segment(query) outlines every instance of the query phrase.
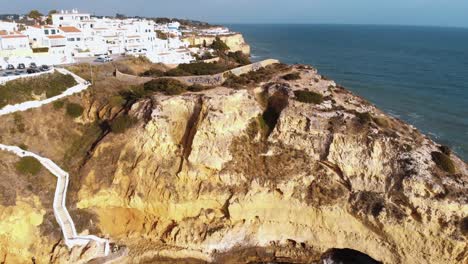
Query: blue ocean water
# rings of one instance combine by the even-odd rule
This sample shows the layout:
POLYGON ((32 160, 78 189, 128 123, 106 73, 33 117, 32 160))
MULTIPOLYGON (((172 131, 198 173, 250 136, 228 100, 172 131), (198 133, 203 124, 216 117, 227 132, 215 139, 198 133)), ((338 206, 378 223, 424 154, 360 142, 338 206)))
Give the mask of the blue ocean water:
POLYGON ((227 25, 233 30, 241 32, 252 47, 253 61, 268 58, 275 58, 287 63, 301 63, 313 65, 323 74, 373 103, 382 110, 411 124, 440 143, 449 146, 466 161, 468 157, 468 29, 455 28, 389 26, 327 25, 246 25, 227 25))

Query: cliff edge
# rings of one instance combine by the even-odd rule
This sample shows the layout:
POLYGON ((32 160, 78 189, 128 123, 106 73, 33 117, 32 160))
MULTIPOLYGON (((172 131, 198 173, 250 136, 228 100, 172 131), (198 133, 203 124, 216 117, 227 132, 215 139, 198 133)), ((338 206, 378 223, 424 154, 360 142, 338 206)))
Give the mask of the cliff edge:
MULTIPOLYGON (((207 90, 172 96, 157 93, 120 105, 107 101, 108 94, 100 94, 99 85, 129 87, 107 76, 92 90, 70 100, 83 102, 84 114, 79 119, 59 118, 60 112, 49 107, 28 112, 28 117, 35 121, 34 125, 27 122, 23 140, 31 148, 61 162, 71 172, 68 204, 81 230, 92 229, 92 233, 107 237, 115 244, 128 249, 128 254, 120 261, 130 263, 246 263, 265 262, 318 263, 332 257, 334 249, 352 249, 382 263, 466 263, 468 259, 468 200, 467 196, 468 166, 447 148, 439 145, 413 127, 384 113, 368 102, 320 75, 311 66, 283 66, 264 78, 252 78, 243 87, 229 88, 227 84, 207 90), (95 124, 100 120, 112 120, 124 115, 133 120, 133 125, 124 131, 99 133, 95 124), (70 160, 69 149, 84 147, 90 148, 74 152, 74 158, 70 160), (94 140, 82 141, 94 133, 99 135, 94 140), (38 120, 46 112, 53 113, 45 120, 38 120), (50 150, 41 144, 46 138, 49 143, 50 150), (29 138, 28 133, 37 137, 37 142, 29 138), (73 144, 67 143, 68 138, 76 139, 73 144)), ((10 229, 19 228, 13 219, 15 214, 24 215, 21 226, 28 228, 28 243, 43 241, 30 246, 35 259, 57 262, 80 260, 80 252, 66 254, 56 230, 52 221, 48 221, 47 199, 35 185, 31 190, 17 190, 16 201, 12 198, 0 207, 4 245, 27 243, 19 238, 15 241, 5 240, 10 229), (37 194, 28 198, 20 196, 30 192, 37 194)), ((3 156, 0 178, 12 180, 13 157, 3 156)), ((6 124, 0 131, 4 141, 18 140, 6 134, 15 125, 12 117, 1 120, 6 124)), ((44 181, 37 184, 46 184, 51 175, 44 175, 44 181)), ((5 256, 14 254, 2 248, 5 256)))

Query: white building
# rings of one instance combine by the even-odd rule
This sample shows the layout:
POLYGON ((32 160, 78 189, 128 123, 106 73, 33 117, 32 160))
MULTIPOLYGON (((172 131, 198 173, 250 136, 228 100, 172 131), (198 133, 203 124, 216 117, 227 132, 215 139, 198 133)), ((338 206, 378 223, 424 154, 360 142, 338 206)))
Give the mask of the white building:
POLYGON ((67 26, 71 26, 81 28, 86 27, 88 27, 84 25, 88 24, 91 20, 91 18, 90 14, 84 13, 80 13, 75 9, 71 11, 61 10, 60 12, 51 15, 52 19, 52 24, 61 27, 67 26))
POLYGON ((14 32, 2 31, 0 34, 0 57, 11 57, 31 55, 32 51, 29 44, 29 38, 25 35, 18 32, 14 32))

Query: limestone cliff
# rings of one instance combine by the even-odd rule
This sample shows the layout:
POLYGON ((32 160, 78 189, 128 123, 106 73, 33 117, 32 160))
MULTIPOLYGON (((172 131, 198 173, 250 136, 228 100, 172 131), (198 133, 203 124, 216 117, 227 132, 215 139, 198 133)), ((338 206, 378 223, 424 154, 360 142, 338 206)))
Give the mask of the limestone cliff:
MULTIPOLYGON (((245 54, 250 55, 250 46, 246 43, 242 34, 238 33, 234 33, 227 35, 221 35, 219 36, 222 41, 225 42, 232 52, 241 51, 245 54)), ((189 42, 192 45, 202 45, 206 42, 206 45, 211 45, 217 36, 205 35, 190 35, 192 36, 187 36, 182 39, 189 42)))
POLYGON ((234 90, 223 88, 172 97, 158 95, 134 104, 129 114, 145 120, 125 134, 108 137, 98 147, 82 171, 84 180, 77 198, 79 208, 92 210, 98 217, 100 231, 130 248, 130 260, 138 262, 158 256, 195 258, 215 262, 224 253, 241 248, 271 248, 276 259, 308 262, 330 248, 349 248, 357 250, 386 263, 461 263, 467 260, 467 165, 452 154, 455 172, 446 172, 434 162, 433 155, 440 152, 439 147, 412 127, 384 114, 373 106, 330 81, 322 79, 312 69, 295 69, 301 72, 301 80, 286 82, 278 76, 262 87, 251 90, 234 90), (324 95, 324 101, 318 104, 307 104, 295 100, 295 91, 306 89, 324 95), (102 164, 110 162, 108 155, 112 155, 113 173, 102 175, 102 164), (148 240, 155 244, 149 247, 148 240))
MULTIPOLYGON (((89 150, 79 166, 71 166, 70 206, 76 207, 72 214, 82 219, 83 226, 127 249, 129 253, 119 262, 134 263, 174 263, 177 259, 184 263, 241 263, 277 261, 297 263, 316 263, 328 256, 330 249, 341 248, 354 249, 384 263, 466 263, 468 259, 468 199, 467 195, 468 168, 466 163, 419 132, 413 127, 385 114, 361 98, 321 76, 311 67, 295 66, 252 88, 244 89, 219 88, 175 96, 156 95, 133 102, 127 114, 139 122, 123 133, 105 133, 89 150), (286 81, 284 75, 290 72, 299 72, 299 79, 286 81)), ((16 207, 0 207, 1 226, 18 218, 11 211, 23 215, 24 226, 32 226, 28 234, 36 242, 46 240, 53 245, 58 239, 36 231, 46 213, 35 197, 17 198, 16 207)), ((94 122, 97 117, 121 115, 123 111, 102 107, 96 102, 85 103, 87 115, 75 122, 94 122), (108 109, 104 115, 100 109, 108 109)), ((49 252, 33 251, 45 256, 39 259, 59 263, 79 259, 80 251, 68 256, 60 245, 49 252)))

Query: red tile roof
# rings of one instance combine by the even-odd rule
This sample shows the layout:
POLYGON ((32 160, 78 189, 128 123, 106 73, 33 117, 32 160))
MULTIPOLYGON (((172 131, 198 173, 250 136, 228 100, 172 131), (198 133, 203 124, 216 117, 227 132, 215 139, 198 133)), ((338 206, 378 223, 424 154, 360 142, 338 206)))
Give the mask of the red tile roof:
POLYGON ((66 38, 64 36, 60 35, 48 35, 50 36, 46 36, 50 39, 57 39, 66 38))
POLYGON ((77 33, 81 32, 78 28, 70 26, 66 26, 58 28, 64 32, 69 33, 77 33))

